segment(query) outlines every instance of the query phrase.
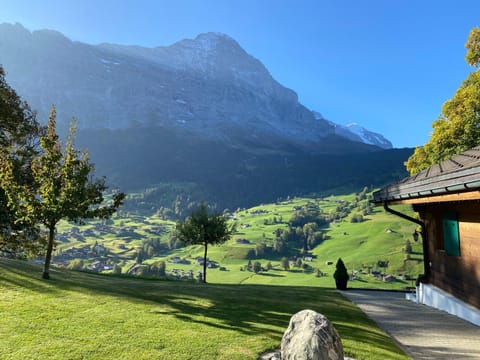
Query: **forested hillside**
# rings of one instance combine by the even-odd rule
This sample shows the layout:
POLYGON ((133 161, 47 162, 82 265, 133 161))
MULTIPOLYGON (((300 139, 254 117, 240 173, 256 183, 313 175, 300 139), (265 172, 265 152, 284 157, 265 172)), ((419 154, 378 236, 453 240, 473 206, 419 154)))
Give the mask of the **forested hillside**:
MULTIPOLYGON (((306 153, 281 142, 275 143, 276 149, 267 144, 262 148, 257 145, 249 147, 236 145, 225 146, 225 143, 200 138, 168 129, 155 127, 124 130, 103 130, 79 131, 78 140, 79 147, 87 147, 99 174, 107 176, 111 184, 129 192, 145 192, 141 201, 127 202, 127 210, 156 211, 160 207, 173 207, 175 198, 180 195, 193 201, 206 201, 216 203, 220 209, 250 206, 263 202, 272 202, 279 198, 290 196, 300 196, 315 193, 320 194, 338 189, 344 192, 351 192, 365 185, 374 188, 400 179, 408 175, 402 163, 412 153, 412 149, 401 149, 366 151, 353 151, 351 142, 343 142, 337 138, 327 138, 318 144, 318 153, 306 153), (320 151, 323 145, 326 151, 320 151)), ((367 145, 357 143, 359 148, 367 145)))

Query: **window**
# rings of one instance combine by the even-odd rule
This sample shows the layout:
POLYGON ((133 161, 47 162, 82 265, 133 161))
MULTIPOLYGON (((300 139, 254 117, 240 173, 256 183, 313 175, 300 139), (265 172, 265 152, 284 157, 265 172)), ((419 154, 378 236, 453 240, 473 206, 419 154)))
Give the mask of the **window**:
POLYGON ((456 256, 460 256, 460 243, 458 221, 458 217, 457 213, 452 212, 448 212, 443 215, 442 221, 443 233, 443 241, 444 249, 447 255, 456 256))

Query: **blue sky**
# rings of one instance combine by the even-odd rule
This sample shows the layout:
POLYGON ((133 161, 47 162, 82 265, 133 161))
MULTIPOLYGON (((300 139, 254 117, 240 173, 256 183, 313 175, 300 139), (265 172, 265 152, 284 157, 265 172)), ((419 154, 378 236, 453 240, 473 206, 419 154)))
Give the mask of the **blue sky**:
POLYGON ((245 50, 263 62, 276 80, 297 92, 300 102, 310 109, 318 111, 332 121, 343 124, 356 122, 373 131, 380 132, 393 142, 395 147, 417 146, 428 141, 432 122, 440 115, 442 103, 451 96, 472 69, 464 61, 464 45, 471 27, 480 26, 480 1, 458 0, 370 0, 142 0, 0 0, 0 22, 21 23, 30 30, 46 28, 58 30, 73 40, 94 44, 103 42, 140 45, 151 47, 168 45, 185 38, 193 38, 200 33, 210 31, 223 32, 236 39, 245 50))

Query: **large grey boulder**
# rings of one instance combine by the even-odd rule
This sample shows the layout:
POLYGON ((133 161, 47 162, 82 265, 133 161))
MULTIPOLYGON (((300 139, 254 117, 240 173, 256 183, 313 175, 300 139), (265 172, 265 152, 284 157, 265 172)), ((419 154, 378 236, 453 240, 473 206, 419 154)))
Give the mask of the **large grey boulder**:
POLYGON ((289 326, 285 332, 281 344, 281 360, 344 360, 343 348, 339 334, 328 319, 323 315, 311 310, 304 310, 294 314, 290 320, 289 326))

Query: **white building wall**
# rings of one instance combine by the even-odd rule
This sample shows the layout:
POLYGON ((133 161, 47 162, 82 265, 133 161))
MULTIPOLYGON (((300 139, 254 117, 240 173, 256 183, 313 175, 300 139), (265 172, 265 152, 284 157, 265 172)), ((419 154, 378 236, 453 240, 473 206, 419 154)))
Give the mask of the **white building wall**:
POLYGON ((430 284, 425 284, 421 283, 417 288, 416 296, 412 296, 412 294, 407 294, 407 299, 415 301, 418 303, 426 305, 446 312, 470 322, 480 327, 480 310, 460 300, 440 289, 430 284))

